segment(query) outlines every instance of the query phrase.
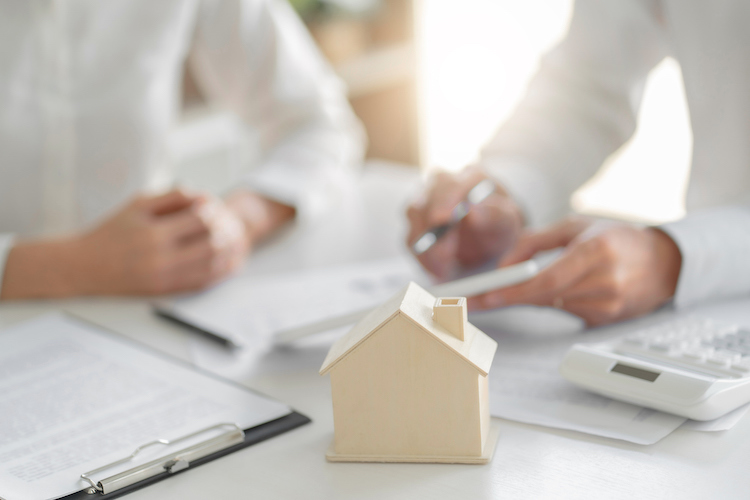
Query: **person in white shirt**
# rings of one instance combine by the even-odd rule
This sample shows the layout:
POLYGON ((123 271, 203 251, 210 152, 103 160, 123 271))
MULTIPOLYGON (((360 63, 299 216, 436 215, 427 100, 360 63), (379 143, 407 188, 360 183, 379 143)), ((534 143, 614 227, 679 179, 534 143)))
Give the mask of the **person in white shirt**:
POLYGON ((320 210, 322 200, 362 158, 365 137, 347 102, 343 86, 324 61, 296 15, 284 0, 134 0, 32 1, 0 0, 0 299, 73 296, 84 294, 152 294, 201 289, 235 270, 254 245, 292 217, 306 218, 320 210), (224 200, 174 189, 158 196, 147 194, 171 181, 167 139, 179 113, 181 80, 186 62, 204 94, 212 103, 238 113, 257 135, 263 152, 261 165, 247 172, 224 200))
POLYGON ((482 152, 478 164, 456 175, 440 174, 409 210, 411 243, 427 228, 447 221, 450 209, 483 177, 496 180, 498 191, 466 218, 459 228, 421 257, 422 264, 441 277, 458 265, 471 266, 498 256, 501 266, 524 260, 538 251, 561 246, 566 247, 560 260, 526 283, 472 298, 472 306, 480 309, 523 303, 561 307, 584 318, 592 326, 644 314, 672 300, 679 308, 707 299, 750 293, 750 58, 746 49, 750 44, 750 3, 737 0, 702 1, 698 0, 577 0, 567 38, 547 55, 519 107, 482 152), (559 219, 568 213, 571 193, 594 174, 604 160, 632 135, 647 73, 669 54, 680 62, 695 140, 687 200, 688 215, 681 220, 651 228, 617 223, 593 230, 590 222, 579 218, 559 219))

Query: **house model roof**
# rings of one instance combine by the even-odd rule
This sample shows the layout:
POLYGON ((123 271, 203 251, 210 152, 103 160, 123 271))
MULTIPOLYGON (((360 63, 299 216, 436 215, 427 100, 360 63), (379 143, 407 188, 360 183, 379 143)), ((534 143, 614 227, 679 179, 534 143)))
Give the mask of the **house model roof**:
POLYGON ((377 334, 378 329, 396 316, 401 315, 410 320, 436 341, 441 343, 451 352, 472 366, 483 375, 487 375, 498 344, 483 332, 469 323, 465 324, 465 340, 458 339, 433 320, 433 308, 436 298, 418 285, 412 282, 400 292, 379 307, 372 311, 331 347, 319 373, 323 375, 329 371, 341 360, 363 344, 371 336, 377 334))

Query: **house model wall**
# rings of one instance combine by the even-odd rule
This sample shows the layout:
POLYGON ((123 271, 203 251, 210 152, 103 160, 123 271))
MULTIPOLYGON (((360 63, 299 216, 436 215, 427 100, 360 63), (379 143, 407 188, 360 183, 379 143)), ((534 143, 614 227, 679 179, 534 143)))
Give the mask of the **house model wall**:
POLYGON ((491 436, 487 376, 497 344, 466 320, 466 300, 462 298, 435 298, 413 282, 385 304, 373 311, 332 347, 320 371, 331 375, 334 416, 334 442, 326 457, 333 461, 371 461, 484 463, 490 459, 496 436, 491 436))

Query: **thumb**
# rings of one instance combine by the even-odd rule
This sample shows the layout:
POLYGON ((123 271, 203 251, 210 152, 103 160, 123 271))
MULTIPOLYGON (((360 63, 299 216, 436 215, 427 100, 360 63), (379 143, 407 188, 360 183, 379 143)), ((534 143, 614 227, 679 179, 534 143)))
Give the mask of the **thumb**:
POLYGON ((188 192, 183 189, 174 189, 161 195, 145 197, 140 200, 139 204, 141 208, 152 215, 159 216, 164 215, 182 210, 190 206, 205 197, 188 192))

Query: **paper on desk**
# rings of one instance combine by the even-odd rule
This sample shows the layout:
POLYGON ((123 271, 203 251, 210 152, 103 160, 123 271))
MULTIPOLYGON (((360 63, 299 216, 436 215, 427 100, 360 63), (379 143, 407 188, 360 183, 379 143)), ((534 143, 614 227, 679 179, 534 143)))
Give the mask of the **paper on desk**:
MULTIPOLYGON (((410 259, 401 258, 258 278, 238 277, 207 293, 175 302, 183 315, 191 315, 199 322, 240 332, 247 346, 239 352, 231 352, 211 342, 197 338, 192 341, 191 350, 196 365, 230 378, 245 379, 252 375, 318 368, 334 338, 350 328, 345 327, 321 336, 304 339, 292 348, 272 348, 271 333, 280 329, 375 305, 389 297, 410 280, 426 283, 427 279, 410 259)), ((490 407, 493 415, 523 422, 572 430, 645 444, 655 443, 681 425, 686 419, 609 399, 578 388, 564 380, 556 371, 562 356, 574 342, 593 339, 590 334, 580 334, 580 320, 546 309, 519 308, 500 312, 491 326, 477 324, 489 333, 494 327, 499 346, 490 376, 490 407), (503 331, 526 331, 528 335, 506 335, 503 331), (555 332, 544 339, 544 332, 555 332)))
POLYGON ((643 444, 651 444, 657 442, 685 422, 684 418, 612 400, 577 387, 564 379, 558 372, 560 362, 571 345, 584 341, 600 341, 623 334, 629 327, 625 325, 591 332, 577 332, 573 328, 561 329, 561 325, 571 320, 561 314, 549 314, 550 310, 541 309, 536 317, 532 317, 535 308, 528 306, 522 311, 534 335, 509 334, 508 330, 517 331, 519 324, 504 325, 506 315, 512 319, 513 315, 500 311, 475 315, 472 321, 499 342, 489 377, 491 415, 521 422, 571 430, 643 444), (547 329, 558 334, 540 338, 539 333, 547 329))
POLYGON ((655 443, 669 434, 685 422, 684 418, 609 399, 581 389, 564 380, 557 370, 559 358, 553 357, 545 359, 514 356, 498 356, 490 372, 490 411, 493 416, 550 427, 572 430, 646 445, 655 443))
MULTIPOLYGON (((0 331, 0 483, 0 497, 21 500, 57 498, 83 489, 86 485, 78 476, 83 473, 130 455, 136 447, 159 438, 175 438, 224 422, 234 422, 245 428, 276 419, 292 411, 286 405, 197 372, 180 363, 173 363, 121 339, 96 332, 89 327, 61 315, 53 314, 0 331)), ((143 452, 137 459, 121 466, 122 470, 162 456, 170 450, 157 447, 143 452)), ((180 450, 192 443, 180 443, 180 450)), ((109 475, 119 470, 108 470, 109 475)))
MULTIPOLYGON (((502 334, 502 315, 496 315, 500 319, 494 326, 483 324, 484 329, 493 334, 499 345, 490 374, 490 408, 492 415, 512 420, 624 440, 639 444, 655 443, 679 427, 691 430, 714 431, 730 429, 740 420, 750 405, 742 407, 718 419, 707 422, 699 422, 607 398, 582 389, 565 380, 558 372, 558 366, 568 348, 576 342, 600 341, 619 336, 628 331, 633 325, 622 324, 598 331, 549 337, 543 340, 527 336, 502 334)), ((544 323, 548 321, 550 330, 559 330, 560 318, 547 314, 540 314, 534 326, 535 331, 544 330, 544 323)))
MULTIPOLYGON (((299 341, 294 348, 273 350, 272 334, 280 330, 303 325, 319 320, 378 305, 390 297, 412 280, 426 285, 430 280, 411 258, 400 257, 390 259, 282 274, 258 278, 246 275, 240 275, 207 292, 173 301, 171 306, 183 318, 206 329, 231 332, 243 338, 244 348, 237 351, 230 351, 199 338, 191 340, 191 351, 194 362, 199 366, 230 378, 243 379, 258 371, 291 368, 306 361, 296 358, 301 355, 299 348, 319 346, 327 350, 332 338, 346 331, 350 326, 340 328, 325 335, 299 341)), ((314 362, 321 363, 324 356, 314 362)))
POLYGON ((682 424, 681 429, 706 432, 713 432, 729 430, 737 424, 750 408, 750 404, 746 404, 728 413, 722 417, 709 421, 688 420, 682 424))

